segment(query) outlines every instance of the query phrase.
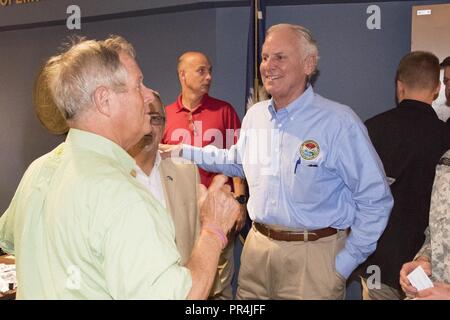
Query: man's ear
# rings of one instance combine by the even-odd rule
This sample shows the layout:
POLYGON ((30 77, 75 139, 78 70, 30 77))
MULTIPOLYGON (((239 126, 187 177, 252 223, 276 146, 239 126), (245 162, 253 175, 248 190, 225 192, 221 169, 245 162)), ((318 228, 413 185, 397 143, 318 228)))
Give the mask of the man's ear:
POLYGON ((398 103, 400 103, 403 99, 404 101, 405 93, 405 86, 403 82, 399 80, 396 80, 396 95, 398 103))
POLYGON ((179 80, 181 81, 185 79, 185 71, 182 69, 180 69, 178 73, 179 80))
POLYGON ((438 98, 441 86, 441 82, 439 80, 438 84, 433 93, 434 94, 433 99, 433 101, 437 99, 438 98))
POLYGON ((314 72, 317 64, 317 57, 314 55, 310 55, 312 54, 308 55, 307 56, 304 61, 304 66, 305 74, 309 76, 314 72))
POLYGON ((93 94, 93 100, 96 110, 102 114, 103 114, 109 117, 111 114, 111 93, 107 87, 103 86, 98 86, 95 90, 93 94))

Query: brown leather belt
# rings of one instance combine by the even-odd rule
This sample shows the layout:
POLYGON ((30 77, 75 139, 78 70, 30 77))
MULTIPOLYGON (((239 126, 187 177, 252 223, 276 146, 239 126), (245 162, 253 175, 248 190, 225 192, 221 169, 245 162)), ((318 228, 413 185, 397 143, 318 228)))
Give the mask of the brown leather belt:
POLYGON ((289 231, 277 230, 270 228, 266 225, 255 222, 253 224, 257 231, 270 238, 275 240, 282 241, 315 241, 321 238, 327 237, 336 234, 338 230, 334 228, 330 227, 315 230, 295 231, 289 231))

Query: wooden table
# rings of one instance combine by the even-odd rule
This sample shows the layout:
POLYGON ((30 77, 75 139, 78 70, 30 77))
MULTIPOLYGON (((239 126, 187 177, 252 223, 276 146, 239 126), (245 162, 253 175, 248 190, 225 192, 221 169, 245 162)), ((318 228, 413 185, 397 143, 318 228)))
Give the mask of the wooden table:
MULTIPOLYGON (((0 293, 0 300, 11 300, 15 299, 16 294, 16 290, 14 289, 12 290, 10 290, 4 293, 0 293)), ((15 258, 9 255, 3 255, 1 256, 0 257, 0 264, 15 264, 15 258)))

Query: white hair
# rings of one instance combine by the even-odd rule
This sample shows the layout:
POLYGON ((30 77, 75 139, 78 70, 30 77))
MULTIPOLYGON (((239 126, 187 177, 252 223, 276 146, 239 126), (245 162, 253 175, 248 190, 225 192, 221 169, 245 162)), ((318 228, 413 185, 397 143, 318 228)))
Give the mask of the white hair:
POLYGON ((119 53, 123 52, 135 58, 135 53, 133 47, 123 38, 119 36, 112 36, 104 41, 88 40, 80 39, 78 43, 73 44, 68 50, 56 56, 51 57, 43 68, 48 75, 48 85, 56 105, 65 119, 72 119, 92 105, 92 95, 99 86, 104 86, 109 87, 116 91, 122 91, 126 89, 127 71, 120 61, 119 53))
POLYGON ((299 48, 302 48, 300 53, 302 60, 308 56, 313 56, 316 63, 313 70, 312 74, 316 71, 317 63, 319 59, 319 55, 317 42, 313 37, 310 31, 306 28, 300 25, 283 23, 281 24, 273 25, 268 29, 266 33, 266 38, 271 33, 277 30, 286 28, 294 32, 298 39, 299 48))

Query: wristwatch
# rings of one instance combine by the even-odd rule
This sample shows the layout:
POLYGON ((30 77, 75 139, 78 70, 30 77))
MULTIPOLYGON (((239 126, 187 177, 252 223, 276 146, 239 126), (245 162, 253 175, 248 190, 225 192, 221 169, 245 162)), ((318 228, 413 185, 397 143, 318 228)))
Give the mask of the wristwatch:
POLYGON ((239 204, 243 205, 247 203, 248 199, 249 198, 245 195, 238 195, 240 196, 236 196, 235 198, 239 203, 239 204))

